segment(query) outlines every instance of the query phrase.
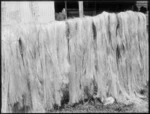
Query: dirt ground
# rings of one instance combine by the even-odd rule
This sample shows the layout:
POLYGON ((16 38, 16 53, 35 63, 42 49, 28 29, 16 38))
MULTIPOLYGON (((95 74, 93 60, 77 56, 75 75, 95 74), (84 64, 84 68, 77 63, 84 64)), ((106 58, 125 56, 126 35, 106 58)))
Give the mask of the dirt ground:
POLYGON ((50 111, 50 112, 57 113, 131 113, 135 112, 134 113, 138 112, 143 113, 147 113, 149 112, 148 107, 148 102, 147 104, 143 104, 143 106, 134 106, 133 104, 129 105, 127 105, 116 103, 110 105, 104 106, 100 103, 96 102, 98 103, 93 104, 95 103, 79 104, 74 107, 69 106, 65 106, 65 107, 61 109, 55 110, 50 111))
POLYGON ((144 90, 143 89, 142 94, 146 95, 146 98, 144 99, 143 100, 140 104, 141 105, 133 105, 135 104, 126 105, 118 103, 115 102, 115 103, 105 106, 97 100, 95 102, 93 101, 83 103, 79 103, 73 106, 70 106, 66 104, 64 107, 57 109, 59 108, 55 108, 55 109, 48 112, 51 113, 49 112, 58 113, 148 113, 149 111, 149 97, 148 86, 146 86, 144 90))
MULTIPOLYGON (((62 105, 64 107, 59 107, 59 109, 56 105, 53 110, 48 111, 47 113, 148 113, 149 111, 149 84, 141 91, 141 95, 142 94, 147 97, 143 99, 142 102, 139 103, 139 105, 132 104, 128 105, 123 104, 115 102, 112 104, 104 106, 99 100, 93 100, 81 102, 72 106, 68 105, 68 103, 66 103, 62 105)), ((24 110, 22 111, 16 110, 12 112, 19 113, 30 113, 30 110, 29 112, 24 110)), ((67 93, 66 91, 65 93, 67 93)), ((68 99, 68 96, 67 97, 68 99)))

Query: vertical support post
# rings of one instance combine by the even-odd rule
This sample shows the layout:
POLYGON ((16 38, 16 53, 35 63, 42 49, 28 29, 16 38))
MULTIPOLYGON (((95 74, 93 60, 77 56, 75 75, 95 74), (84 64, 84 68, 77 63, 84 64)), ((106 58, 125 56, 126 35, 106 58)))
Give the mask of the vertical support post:
POLYGON ((67 18, 67 1, 65 1, 65 5, 66 15, 66 20, 67 18))
POLYGON ((79 9, 79 17, 83 17, 83 1, 78 1, 79 9))
POLYGON ((94 8, 95 6, 94 11, 95 9, 94 14, 95 15, 97 15, 96 8, 96 1, 94 1, 94 8))

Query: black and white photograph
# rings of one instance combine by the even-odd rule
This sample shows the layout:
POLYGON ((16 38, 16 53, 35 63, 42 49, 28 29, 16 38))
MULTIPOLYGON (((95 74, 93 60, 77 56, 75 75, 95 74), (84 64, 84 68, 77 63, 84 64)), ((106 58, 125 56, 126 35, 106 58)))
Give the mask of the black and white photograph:
POLYGON ((20 0, 22 1, 1 1, 1 84, 1 113, 149 113, 149 0, 63 0, 29 1, 20 0))

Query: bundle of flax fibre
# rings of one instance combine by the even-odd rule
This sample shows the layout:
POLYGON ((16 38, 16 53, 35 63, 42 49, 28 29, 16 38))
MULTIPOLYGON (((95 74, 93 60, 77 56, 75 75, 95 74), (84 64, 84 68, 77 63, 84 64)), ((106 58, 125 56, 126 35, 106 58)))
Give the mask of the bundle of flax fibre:
POLYGON ((81 27, 77 24, 80 22, 77 22, 82 20, 75 19, 71 19, 67 21, 68 27, 68 43, 69 47, 68 45, 69 55, 70 68, 69 77, 69 103, 71 104, 79 102, 81 95, 81 91, 80 84, 81 74, 80 74, 82 69, 81 68, 81 63, 82 55, 81 51, 79 47, 79 45, 83 45, 80 43, 84 42, 82 41, 84 37, 80 37, 79 34, 79 27, 81 27))
MULTIPOLYGON (((149 70, 148 62, 149 64, 148 53, 149 55, 148 50, 149 49, 148 46, 149 46, 148 37, 146 22, 146 18, 145 14, 139 12, 137 13, 136 13, 138 17, 138 36, 139 46, 140 56, 140 60, 138 60, 142 62, 142 63, 140 67, 141 67, 142 72, 141 76, 142 74, 145 78, 142 80, 145 81, 149 81, 149 75, 148 77, 149 72, 148 68, 149 70)), ((144 84, 146 82, 142 83, 144 84)))
POLYGON ((108 104, 107 99, 115 98, 117 102, 128 103, 132 102, 139 103, 143 97, 140 92, 149 80, 148 75, 148 34, 146 28, 146 17, 144 14, 137 12, 128 11, 124 12, 121 12, 117 14, 104 12, 96 16, 92 17, 77 18, 59 22, 57 21, 47 24, 38 24, 10 26, 3 26, 2 31, 2 108, 2 112, 11 112, 16 104, 20 109, 25 106, 30 108, 31 112, 43 112, 51 110, 56 105, 61 106, 61 103, 63 95, 63 85, 69 86, 69 103, 73 104, 85 99, 93 97, 96 93, 96 97, 100 98, 103 103, 108 104), (95 94, 94 86, 97 85, 97 91, 95 94))
MULTIPOLYGON (((68 51, 66 35, 66 26, 65 22, 57 22, 47 25, 21 25, 13 31, 8 34, 13 35, 9 37, 5 31, 3 37, 9 44, 8 45, 3 42, 3 57, 7 56, 7 57, 3 59, 3 73, 4 71, 3 80, 4 85, 9 85, 4 88, 4 97, 8 94, 9 102, 3 105, 3 110, 8 111, 6 105, 10 104, 10 112, 16 103, 20 103, 19 105, 21 108, 26 105, 30 107, 32 112, 42 112, 52 109, 55 104, 61 106, 61 99, 62 95, 61 88, 62 84, 65 83, 65 76, 69 70, 69 64, 67 59, 68 51), (8 56, 13 56, 10 60, 6 60, 8 56), (16 42, 12 43, 12 39, 11 38, 15 39, 16 37, 16 42), (12 73, 10 74, 4 75, 7 73, 5 69, 8 69, 8 73, 12 73), (21 104, 25 102, 21 101, 24 100, 27 104, 21 104), (4 79, 9 78, 6 80, 4 79)), ((8 31, 10 29, 5 29, 8 31)), ((7 100, 7 98, 3 99, 7 100)))
POLYGON ((96 71, 95 80, 98 86, 98 88, 97 97, 101 98, 102 102, 107 96, 108 83, 110 79, 110 76, 108 74, 108 66, 107 68, 108 64, 107 58, 108 53, 110 53, 109 47, 108 44, 109 43, 108 40, 109 36, 108 35, 108 14, 107 12, 103 12, 103 13, 95 17, 93 17, 93 21, 95 26, 96 26, 96 34, 97 34, 96 38, 95 42, 96 40, 96 52, 95 50, 96 58, 96 66, 95 64, 96 68, 96 71))
POLYGON ((139 96, 139 92, 148 79, 147 76, 148 70, 146 71, 142 70, 142 68, 146 70, 148 68, 148 64, 140 57, 142 55, 140 51, 140 46, 144 46, 145 45, 141 45, 146 43, 145 48, 141 48, 146 52, 142 54, 144 55, 147 62, 148 60, 148 43, 146 44, 147 38, 146 27, 144 15, 142 14, 130 11, 126 11, 128 12, 123 12, 116 14, 104 12, 101 14, 97 16, 93 17, 93 21, 96 28, 96 36, 95 41, 98 43, 95 43, 95 62, 96 73, 95 77, 98 88, 97 97, 101 98, 102 101, 106 100, 108 96, 112 96, 119 102, 128 103, 132 102, 136 102, 140 101, 138 97, 144 97, 140 95, 139 96), (139 21, 139 20, 137 16, 138 15, 142 18, 143 15, 143 21, 142 19, 143 25, 140 25, 141 27, 138 27, 139 21), (138 37, 143 37, 142 42, 140 42, 138 37), (142 28, 141 32, 138 28, 142 28))
POLYGON ((108 91, 108 96, 111 96, 116 99, 120 96, 118 96, 119 92, 119 88, 118 85, 119 87, 118 78, 118 73, 117 64, 116 57, 117 41, 117 34, 116 32, 118 23, 117 20, 117 15, 114 13, 110 13, 108 19, 108 34, 109 40, 108 38, 109 45, 108 62, 108 74, 110 77, 109 87, 107 88, 109 88, 108 91))
POLYGON ((94 87, 93 83, 95 72, 95 62, 94 45, 94 40, 93 27, 92 18, 90 17, 86 17, 82 19, 83 23, 83 25, 79 28, 82 28, 82 30, 80 30, 80 34, 83 35, 80 37, 84 37, 83 47, 84 45, 85 47, 83 49, 81 48, 83 54, 82 63, 82 72, 83 74, 81 80, 81 85, 83 89, 82 91, 83 93, 84 98, 91 98, 93 96, 94 92, 94 87), (85 34, 82 33, 86 32, 85 33, 85 34))
MULTIPOLYGON (((139 41, 139 37, 140 37, 138 32, 146 31, 146 29, 144 30, 139 31, 138 26, 139 21, 138 17, 136 13, 131 11, 126 11, 128 12, 122 12, 118 14, 117 15, 119 22, 118 32, 117 36, 118 40, 118 55, 121 55, 119 56, 118 57, 118 62, 119 78, 119 82, 121 86, 123 91, 122 90, 123 94, 121 95, 126 95, 125 99, 126 99, 125 101, 129 101, 139 103, 140 99, 139 98, 139 91, 142 89, 143 85, 144 84, 146 84, 146 76, 143 75, 145 74, 142 74, 143 70, 142 69, 142 63, 140 48, 138 47, 142 44, 140 43, 145 42, 146 47, 144 50, 147 50, 148 48, 148 44, 144 41, 146 41, 146 39, 145 37, 147 33, 146 33, 142 35, 143 39, 143 41, 141 42, 139 41), (144 83, 142 82, 144 81, 144 83)), ((142 54, 145 56, 146 54, 148 57, 147 52, 142 54)), ((121 102, 125 100, 121 99, 120 101, 121 102)), ((144 72, 147 73, 148 73, 148 71, 144 72)), ((145 20, 141 21, 144 22, 144 21, 145 20)), ((142 27, 144 24, 141 26, 142 27)), ((141 14, 140 16, 142 16, 141 14)), ((142 97, 141 95, 140 97, 142 97)), ((148 59, 147 60, 148 62, 148 59)))
POLYGON ((43 90, 42 86, 43 76, 41 72, 39 72, 44 70, 38 69, 39 65, 38 65, 40 61, 40 43, 43 43, 41 42, 39 43, 40 36, 39 35, 42 31, 41 26, 33 25, 28 25, 23 27, 20 27, 21 35, 21 39, 24 50, 22 50, 23 52, 23 57, 25 66, 26 76, 28 80, 28 88, 30 92, 31 102, 32 103, 30 108, 32 112, 43 112, 44 110, 43 106, 42 105, 42 101, 41 96, 40 98, 42 92, 41 91, 43 90))
POLYGON ((26 74, 24 69, 24 65, 22 59, 20 48, 20 44, 17 38, 18 38, 16 31, 14 31, 15 27, 10 27, 10 28, 5 26, 5 27, 3 26, 2 46, 2 50, 3 58, 2 56, 3 63, 2 67, 3 75, 2 74, 3 86, 2 92, 4 89, 4 93, 2 95, 2 99, 3 97, 5 101, 6 100, 2 106, 2 111, 7 112, 11 112, 11 107, 15 105, 18 105, 22 107, 24 105, 31 105, 26 102, 23 101, 24 97, 30 92, 28 92, 27 81, 25 74, 26 74), (20 85, 22 86, 17 86, 20 85))

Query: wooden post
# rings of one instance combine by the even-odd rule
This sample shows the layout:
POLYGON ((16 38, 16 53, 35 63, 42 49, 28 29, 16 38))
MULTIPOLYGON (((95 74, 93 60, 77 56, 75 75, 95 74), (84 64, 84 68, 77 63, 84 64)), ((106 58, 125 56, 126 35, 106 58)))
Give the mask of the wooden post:
POLYGON ((94 2, 95 9, 94 14, 95 15, 97 15, 96 8, 96 2, 94 2))
POLYGON ((66 20, 67 18, 67 1, 65 1, 65 5, 66 15, 66 20))
POLYGON ((79 17, 83 17, 83 1, 79 1, 78 3, 79 7, 79 17))

